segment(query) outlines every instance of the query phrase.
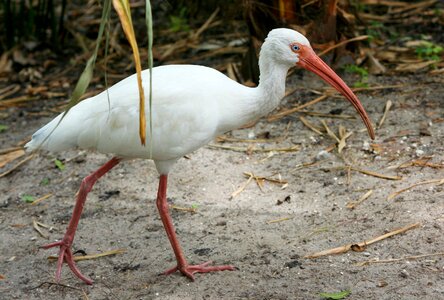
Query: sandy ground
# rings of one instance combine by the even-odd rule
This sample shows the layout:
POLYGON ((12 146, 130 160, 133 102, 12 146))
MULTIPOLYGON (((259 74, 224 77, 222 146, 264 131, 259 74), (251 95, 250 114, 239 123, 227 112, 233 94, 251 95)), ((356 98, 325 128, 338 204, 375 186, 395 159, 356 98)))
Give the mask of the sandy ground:
MULTIPOLYGON (((157 275, 174 265, 175 261, 156 209, 157 174, 152 162, 139 160, 123 162, 98 182, 89 196, 74 243, 74 249, 93 254, 116 249, 125 249, 126 253, 78 262, 79 268, 96 282, 89 287, 72 275, 68 267, 64 265, 61 285, 54 285, 55 263, 46 259, 57 250, 40 250, 39 246, 62 237, 70 217, 76 192, 82 179, 109 159, 105 155, 74 150, 56 155, 67 167, 62 171, 54 166, 54 156, 41 154, 0 180, 0 275, 1 299, 320 299, 322 292, 350 291, 349 299, 444 299, 444 259, 442 255, 357 266, 359 262, 402 258, 442 252, 444 248, 444 186, 434 183, 417 186, 390 200, 386 198, 392 193, 422 181, 444 178, 443 77, 425 75, 372 77, 369 82, 380 85, 403 84, 402 88, 359 93, 360 98, 375 123, 380 120, 387 99, 395 104, 379 130, 373 149, 361 121, 322 117, 336 133, 340 124, 353 132, 341 154, 336 149, 328 154, 322 151, 334 144, 333 138, 313 132, 301 123, 297 114, 272 122, 261 120, 252 128, 233 131, 230 136, 243 139, 269 135, 273 138, 284 136, 289 122, 288 136, 279 142, 216 144, 232 147, 278 148, 301 147, 297 152, 254 152, 248 155, 244 152, 205 147, 180 160, 169 179, 169 201, 177 207, 196 208, 196 213, 173 209, 172 214, 186 256, 192 264, 212 260, 218 264, 234 264, 239 270, 197 275, 194 283, 177 273, 169 276, 157 275), (362 242, 414 223, 421 223, 418 227, 367 246, 361 251, 310 259, 303 256, 343 245, 362 242), (262 189, 253 181, 233 199, 230 195, 248 181, 243 172, 288 181, 287 185, 264 182, 262 189), (399 176, 403 180, 390 180, 344 169, 345 164, 384 175, 399 176), (49 193, 54 195, 34 206, 23 201, 23 195, 43 196, 49 193), (372 194, 352 210, 346 207, 347 203, 357 200, 370 190, 372 194), (42 228, 45 238, 32 228, 33 219, 52 228, 42 228), (418 162, 418 158, 430 165, 398 167, 405 163, 418 162), (49 184, 40 183, 47 177, 49 184)), ((5 122, 11 127, 0 135, 2 148, 14 146, 47 122, 49 118, 30 118, 24 110, 11 109, 5 122)), ((329 114, 333 109, 343 114, 354 115, 353 107, 339 99, 329 99, 308 109, 329 114)), ((282 102, 282 108, 294 106, 317 97, 301 88, 282 102)), ((320 80, 306 74, 310 87, 320 88, 320 80)), ((300 75, 291 78, 287 90, 298 84, 300 75)), ((305 116, 311 122, 320 126, 321 117, 305 116)))

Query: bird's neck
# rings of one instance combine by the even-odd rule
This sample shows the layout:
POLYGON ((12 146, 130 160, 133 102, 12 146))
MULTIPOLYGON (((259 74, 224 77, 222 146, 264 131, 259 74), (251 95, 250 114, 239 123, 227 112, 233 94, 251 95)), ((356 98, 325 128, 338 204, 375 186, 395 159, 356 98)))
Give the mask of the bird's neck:
POLYGON ((268 59, 269 56, 262 53, 259 59, 260 78, 258 87, 257 88, 258 92, 257 107, 259 116, 263 116, 269 113, 277 107, 280 101, 285 96, 285 89, 286 77, 288 70, 288 66, 277 63, 268 59))
POLYGON ((260 79, 259 85, 255 88, 248 88, 243 96, 235 99, 227 99, 226 101, 233 101, 232 105, 226 105, 227 110, 222 113, 225 116, 220 120, 225 120, 219 124, 219 130, 221 133, 238 128, 253 121, 255 121, 269 113, 277 107, 280 101, 284 97, 285 89, 286 76, 289 68, 281 64, 278 64, 268 59, 269 55, 263 54, 259 57, 260 79))

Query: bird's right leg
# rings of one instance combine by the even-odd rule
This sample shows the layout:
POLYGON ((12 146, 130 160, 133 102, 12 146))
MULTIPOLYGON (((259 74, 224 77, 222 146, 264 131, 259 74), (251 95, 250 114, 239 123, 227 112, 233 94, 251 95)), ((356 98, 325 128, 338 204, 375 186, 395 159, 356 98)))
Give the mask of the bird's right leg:
POLYGON ((177 261, 177 266, 174 267, 162 273, 166 275, 179 271, 184 275, 194 281, 194 273, 204 273, 228 270, 235 270, 235 267, 230 265, 215 266, 211 266, 211 261, 195 265, 189 265, 180 246, 169 211, 166 194, 167 186, 167 175, 160 175, 158 194, 156 204, 163 224, 177 261))
POLYGON ((91 285, 93 281, 82 274, 75 264, 71 248, 76 230, 79 222, 80 218, 86 199, 87 195, 91 190, 97 180, 110 170, 120 162, 119 158, 114 157, 93 173, 83 179, 78 192, 76 202, 72 216, 63 239, 60 241, 42 246, 42 248, 47 249, 54 247, 60 247, 56 272, 56 281, 59 282, 61 278, 61 274, 63 262, 65 261, 76 276, 87 284, 91 285))

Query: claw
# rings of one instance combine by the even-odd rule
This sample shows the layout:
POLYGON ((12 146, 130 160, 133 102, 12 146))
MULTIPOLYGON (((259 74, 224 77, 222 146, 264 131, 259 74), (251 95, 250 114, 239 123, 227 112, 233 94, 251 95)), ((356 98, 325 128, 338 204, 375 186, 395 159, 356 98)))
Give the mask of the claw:
POLYGON ((74 262, 74 258, 72 254, 70 246, 62 240, 63 241, 56 242, 49 244, 41 246, 41 248, 46 249, 56 247, 60 247, 55 276, 56 282, 60 282, 63 262, 66 262, 71 270, 74 274, 76 276, 87 284, 92 286, 93 281, 87 277, 82 274, 74 262))
POLYGON ((194 275, 196 273, 206 273, 211 272, 228 270, 232 271, 237 269, 235 267, 230 265, 214 266, 208 266, 213 263, 211 262, 213 261, 209 261, 198 265, 196 265, 176 266, 172 268, 167 270, 163 273, 161 274, 166 275, 168 275, 173 273, 177 271, 180 271, 183 275, 187 276, 190 280, 194 281, 195 280, 194 275))

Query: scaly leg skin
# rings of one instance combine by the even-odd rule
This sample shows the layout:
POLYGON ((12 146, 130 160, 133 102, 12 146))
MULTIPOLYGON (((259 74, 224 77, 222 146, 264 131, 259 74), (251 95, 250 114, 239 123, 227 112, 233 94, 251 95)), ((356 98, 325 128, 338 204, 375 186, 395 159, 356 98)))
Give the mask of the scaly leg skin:
POLYGON ((162 274, 167 275, 179 271, 193 281, 194 281, 194 273, 204 273, 218 271, 231 270, 231 271, 236 269, 235 267, 230 265, 216 266, 208 266, 212 263, 211 261, 196 265, 189 265, 186 260, 178 241, 169 211, 166 194, 167 186, 167 175, 161 175, 160 178, 157 200, 156 204, 167 235, 173 249, 177 262, 177 266, 166 271, 162 274))
POLYGON ((72 253, 71 248, 75 234, 80 218, 86 199, 87 195, 91 190, 97 180, 105 174, 121 161, 119 158, 114 157, 101 167, 90 175, 83 179, 78 193, 76 202, 73 213, 66 232, 62 240, 60 241, 42 246, 43 249, 48 249, 54 247, 60 247, 55 277, 57 282, 60 282, 63 262, 66 262, 75 276, 76 276, 90 286, 94 282, 82 274, 75 264, 72 253))

